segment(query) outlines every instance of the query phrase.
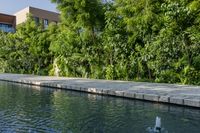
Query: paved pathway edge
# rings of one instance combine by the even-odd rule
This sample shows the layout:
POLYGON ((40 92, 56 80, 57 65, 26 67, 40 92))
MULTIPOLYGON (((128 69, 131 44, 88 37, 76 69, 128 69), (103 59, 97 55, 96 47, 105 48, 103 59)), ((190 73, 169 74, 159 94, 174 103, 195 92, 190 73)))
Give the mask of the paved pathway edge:
POLYGON ((200 86, 192 86, 176 85, 168 84, 146 83, 133 82, 119 81, 96 80, 89 79, 73 78, 60 77, 42 76, 29 75, 17 74, 0 74, 0 80, 2 81, 33 85, 47 87, 69 90, 71 90, 85 92, 89 93, 105 95, 128 98, 133 99, 143 100, 161 103, 176 104, 176 105, 187 106, 193 107, 200 108, 200 86))

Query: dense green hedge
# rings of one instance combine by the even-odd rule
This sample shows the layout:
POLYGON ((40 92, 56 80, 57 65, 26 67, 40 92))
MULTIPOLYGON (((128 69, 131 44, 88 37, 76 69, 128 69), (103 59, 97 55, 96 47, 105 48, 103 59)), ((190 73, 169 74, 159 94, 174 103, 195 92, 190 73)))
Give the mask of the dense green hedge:
POLYGON ((45 30, 42 29, 42 25, 36 25, 34 21, 30 17, 27 22, 17 27, 17 32, 13 34, 0 33, 0 71, 6 72, 23 73, 31 73, 43 75, 53 75, 94 78, 107 79, 133 80, 144 81, 191 84, 200 85, 200 0, 119 0, 104 2, 97 0, 51 0, 57 4, 61 14, 61 18, 62 22, 58 25, 52 24, 45 30))

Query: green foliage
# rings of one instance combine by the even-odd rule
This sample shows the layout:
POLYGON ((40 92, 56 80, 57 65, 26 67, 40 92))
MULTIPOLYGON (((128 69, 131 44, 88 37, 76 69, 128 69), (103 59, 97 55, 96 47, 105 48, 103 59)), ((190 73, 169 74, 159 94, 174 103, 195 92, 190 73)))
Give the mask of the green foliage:
POLYGON ((17 27, 17 29, 16 33, 12 34, 2 33, 1 36, 1 43, 0 54, 2 62, 1 65, 3 65, 2 68, 4 72, 21 73, 26 73, 44 75, 48 74, 50 63, 51 65, 52 56, 48 48, 50 44, 51 39, 50 41, 49 37, 52 33, 48 30, 44 31, 41 25, 37 25, 33 20, 31 16, 30 15, 27 21, 27 22, 22 24, 17 27))
POLYGON ((200 71, 195 69, 195 68, 188 66, 186 67, 185 68, 182 73, 182 83, 187 84, 200 85, 200 71))
POLYGON ((52 24, 45 31, 40 24, 36 24, 30 16, 27 22, 17 27, 17 32, 13 34, 0 32, 0 72, 33 73, 43 75, 52 75, 73 77, 77 77, 111 79, 147 81, 174 83, 191 84, 200 85, 200 4, 200 0, 119 0, 104 2, 100 0, 52 0, 57 6, 61 13, 61 21, 58 25, 52 24))
POLYGON ((60 31, 53 43, 51 44, 50 49, 56 56, 55 59, 57 59, 59 63, 57 66, 59 70, 59 75, 63 76, 67 76, 86 77, 101 78, 101 71, 97 72, 101 66, 99 65, 103 65, 101 59, 102 55, 102 51, 101 36, 103 30, 104 24, 104 13, 103 6, 101 2, 97 0, 61 0, 63 1, 52 0, 58 4, 58 8, 61 12, 61 16, 62 22, 60 25, 60 31))

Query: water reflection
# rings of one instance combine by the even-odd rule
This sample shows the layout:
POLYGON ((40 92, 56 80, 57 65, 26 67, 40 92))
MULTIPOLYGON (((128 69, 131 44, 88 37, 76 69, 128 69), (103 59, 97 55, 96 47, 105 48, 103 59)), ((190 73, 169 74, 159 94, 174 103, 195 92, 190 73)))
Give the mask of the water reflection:
POLYGON ((34 87, 23 85, 0 82, 0 132, 52 132, 87 133, 111 133, 145 133, 149 127, 154 127, 155 123, 155 119, 158 115, 162 120, 162 129, 166 129, 170 133, 186 133, 190 132, 195 133, 200 133, 200 110, 160 104, 117 98, 76 92, 34 87))

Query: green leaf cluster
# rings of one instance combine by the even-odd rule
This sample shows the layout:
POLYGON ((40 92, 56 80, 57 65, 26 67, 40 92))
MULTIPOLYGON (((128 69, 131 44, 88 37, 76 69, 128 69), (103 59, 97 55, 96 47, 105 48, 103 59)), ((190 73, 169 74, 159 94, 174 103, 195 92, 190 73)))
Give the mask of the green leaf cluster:
POLYGON ((36 24, 30 16, 27 22, 17 27, 17 31, 13 34, 0 32, 0 72, 31 73, 45 75, 52 75, 74 77, 79 77, 105 79, 147 81, 172 83, 191 84, 200 85, 200 0, 113 0, 102 1, 100 0, 50 0, 58 5, 57 7, 61 14, 61 21, 58 25, 52 24, 44 31, 41 24, 36 24))

